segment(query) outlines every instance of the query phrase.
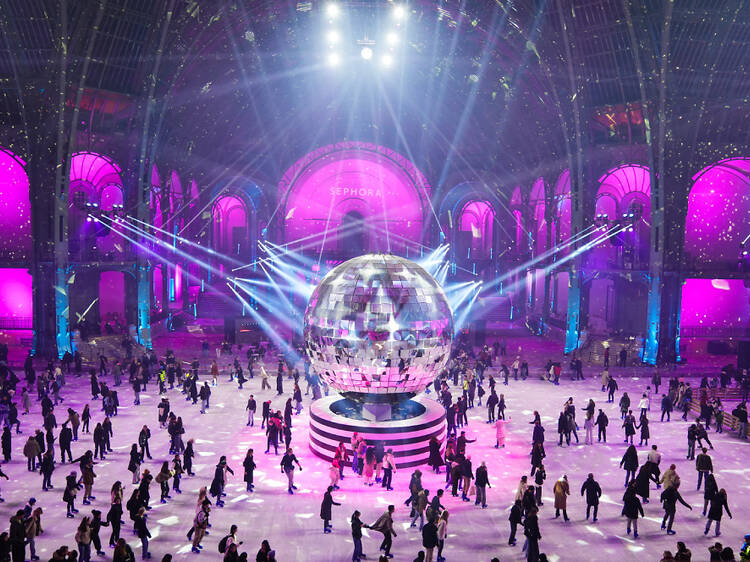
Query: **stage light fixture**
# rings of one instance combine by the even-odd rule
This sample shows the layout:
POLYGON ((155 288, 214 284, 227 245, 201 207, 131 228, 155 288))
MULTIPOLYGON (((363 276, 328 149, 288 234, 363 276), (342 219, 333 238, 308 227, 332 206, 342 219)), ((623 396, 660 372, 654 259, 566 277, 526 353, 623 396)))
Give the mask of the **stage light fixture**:
POLYGON ((332 45, 339 43, 340 37, 339 33, 335 30, 332 30, 328 32, 327 37, 328 42, 331 46, 332 45))
POLYGON ((406 11, 403 5, 396 5, 393 9, 393 16, 398 20, 403 20, 406 15, 406 11))
POLYGON ((326 12, 329 17, 334 18, 340 15, 340 8, 337 4, 333 3, 329 3, 326 8, 326 12))
POLYGON ((371 60, 373 55, 373 51, 369 46, 368 48, 367 46, 362 48, 361 53, 360 52, 361 56, 364 60, 371 60))
POLYGON ((386 67, 387 68, 393 65, 393 58, 390 54, 386 54, 382 56, 381 61, 382 66, 386 67))
POLYGON ((330 53, 328 56, 327 61, 329 66, 333 67, 337 66, 340 62, 340 56, 336 53, 330 53))
POLYGON ((399 39, 398 35, 394 32, 391 32, 386 35, 386 41, 388 45, 394 46, 398 43, 399 39))
POLYGON ((86 221, 87 222, 92 222, 92 220, 91 216, 87 216, 86 221))

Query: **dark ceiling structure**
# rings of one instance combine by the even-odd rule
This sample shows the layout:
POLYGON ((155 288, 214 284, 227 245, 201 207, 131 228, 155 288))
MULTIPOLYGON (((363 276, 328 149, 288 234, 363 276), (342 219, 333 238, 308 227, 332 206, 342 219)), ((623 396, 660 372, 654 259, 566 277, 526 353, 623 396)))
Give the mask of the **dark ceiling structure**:
MULTIPOLYGON (((76 109, 78 135, 148 135, 151 154, 188 167, 207 184, 221 174, 243 175, 268 184, 276 182, 287 165, 316 146, 343 140, 377 141, 409 155, 438 184, 479 170, 492 172, 511 188, 551 166, 560 167, 585 145, 644 143, 662 119, 693 148, 719 135, 728 142, 746 146, 750 59, 750 2, 731 0, 670 2, 662 0, 503 0, 472 2, 416 0, 408 3, 409 17, 401 64, 388 74, 349 69, 332 72, 320 57, 323 2, 214 0, 8 0, 0 4, 0 116, 2 144, 25 155, 35 128, 46 121, 31 114, 57 103, 61 90, 67 107, 76 109)), ((392 2, 340 2, 353 17, 374 18, 392 2)))

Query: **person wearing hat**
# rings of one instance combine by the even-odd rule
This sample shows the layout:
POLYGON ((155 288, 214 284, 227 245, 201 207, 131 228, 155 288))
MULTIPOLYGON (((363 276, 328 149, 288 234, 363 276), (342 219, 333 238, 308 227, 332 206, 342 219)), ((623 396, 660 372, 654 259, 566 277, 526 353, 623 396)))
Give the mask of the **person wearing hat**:
POLYGON ((27 519, 32 516, 31 515, 33 511, 36 501, 35 497, 30 497, 27 504, 25 506, 23 510, 24 512, 24 518, 27 519))

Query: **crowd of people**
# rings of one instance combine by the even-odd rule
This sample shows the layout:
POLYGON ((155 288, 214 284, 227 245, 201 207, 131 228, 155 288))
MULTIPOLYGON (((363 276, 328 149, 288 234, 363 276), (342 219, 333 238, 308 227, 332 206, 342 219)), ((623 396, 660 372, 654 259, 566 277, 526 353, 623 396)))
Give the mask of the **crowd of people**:
MULTIPOLYGON (((41 491, 58 493, 67 517, 75 520, 74 547, 60 546, 50 560, 90 560, 93 553, 104 556, 102 527, 109 527, 107 543, 115 561, 134 561, 136 545, 143 559, 151 558, 149 512, 152 508, 152 485, 158 485, 160 503, 165 504, 182 491, 181 480, 194 477, 193 465, 196 449, 197 421, 210 410, 212 389, 221 383, 236 384, 239 391, 254 378, 260 378, 260 391, 271 390, 264 349, 250 348, 243 352, 221 345, 215 359, 208 356, 207 346, 186 362, 168 349, 161 360, 156 353, 123 345, 124 358, 98 357, 94 366, 75 352, 41 366, 29 356, 24 365, 23 379, 0 362, 0 422, 4 463, 14 462, 20 449, 29 471, 41 475, 41 491), (95 467, 112 452, 120 399, 131 399, 136 408, 150 385, 160 393, 156 414, 159 428, 169 436, 167 454, 151 454, 151 427, 143 424, 122 468, 131 473, 132 492, 125 498, 123 479, 101 485, 95 467), (78 389, 87 378, 91 396, 80 412, 64 403, 71 377, 78 389), (109 507, 80 515, 77 505, 90 506, 103 489, 109 491, 109 507), (121 533, 126 511, 137 543, 131 546, 121 533), (21 415, 33 433, 21 437, 21 415), (23 448, 13 447, 13 439, 23 439, 23 448), (153 456, 169 459, 149 464, 153 456)), ((404 504, 410 509, 411 526, 421 532, 422 548, 416 560, 444 562, 450 516, 446 500, 473 502, 475 509, 487 509, 492 463, 472 461, 467 411, 483 407, 497 449, 504 448, 511 409, 501 388, 531 376, 520 346, 509 357, 504 339, 477 350, 458 339, 448 366, 435 380, 431 390, 446 410, 447 434, 444 442, 432 437, 427 465, 432 472, 446 475, 444 486, 431 492, 422 485, 422 469, 412 471, 404 504)), ((663 470, 658 445, 649 445, 652 401, 658 400, 662 423, 670 423, 670 413, 677 408, 688 421, 686 459, 695 461, 698 491, 703 488, 705 530, 720 537, 722 516, 732 517, 727 489, 718 484, 709 450, 714 448, 707 431, 724 432, 723 401, 708 396, 711 381, 701 381, 698 416, 691 416, 692 386, 673 377, 660 398, 661 375, 656 372, 635 403, 624 390, 618 400, 623 441, 629 445, 619 465, 626 472, 622 505, 626 533, 639 537, 638 523, 654 486, 663 509, 662 530, 674 535, 677 506, 693 509, 681 494, 682 478, 674 464, 663 470), (638 447, 649 448, 644 464, 639 463, 638 447)), ((272 400, 262 400, 260 426, 266 437, 265 455, 276 457, 289 494, 296 493, 295 474, 304 470, 292 447, 294 419, 303 410, 303 395, 314 400, 329 392, 323 381, 291 356, 277 355, 275 395, 283 397, 285 381, 289 395, 282 410, 272 408, 272 400)), ((354 433, 349 443, 339 442, 329 468, 330 484, 321 493, 322 534, 332 534, 336 493, 349 472, 365 486, 392 490, 397 467, 394 451, 354 433)), ((525 556, 529 562, 547 559, 539 547, 542 536, 539 516, 546 478, 545 430, 539 411, 530 419, 530 474, 521 476, 514 498, 509 498, 509 546, 517 546, 518 527, 522 526, 525 556)), ((42 517, 56 502, 46 498, 44 510, 33 497, 10 517, 10 529, 0 535, 0 561, 37 559, 36 542, 43 532, 42 517)), ((228 475, 236 474, 223 454, 214 468, 213 478, 200 488, 187 537, 193 554, 201 554, 205 536, 210 534, 212 509, 223 509, 228 475)), ((585 475, 562 475, 552 486, 555 516, 569 522, 567 503, 575 478, 579 476, 588 521, 597 522, 602 488, 593 472, 585 475)), ((380 558, 389 559, 396 534, 393 503, 371 524, 364 523, 357 509, 349 516, 354 562, 364 559, 362 528, 381 533, 380 558)), ((589 398, 581 412, 584 445, 594 446, 594 431, 597 427, 597 443, 607 443, 609 417, 589 398)), ((557 417, 558 448, 580 443, 576 403, 573 396, 564 401, 557 417)), ((216 545, 224 561, 253 559, 238 538, 238 525, 232 525, 216 545)), ((271 466, 251 448, 247 450, 240 470, 248 493, 255 493, 254 472, 259 463, 271 466)), ((609 404, 618 399, 619 383, 605 366, 601 382, 609 404)), ((738 421, 738 437, 746 439, 747 410, 743 399, 731 413, 738 421)), ((550 360, 539 376, 559 385, 561 364, 550 360)), ((255 427, 259 399, 250 393, 246 403, 247 426, 255 427)), ((276 560, 276 553, 265 539, 254 554, 257 562, 276 560)), ((680 541, 675 554, 664 553, 664 560, 690 560, 690 550, 680 541)), ((582 361, 574 357, 570 363, 573 380, 583 379, 582 361)), ((721 547, 716 559, 728 559, 730 548, 721 547)), ((747 373, 738 386, 746 392, 747 373)))

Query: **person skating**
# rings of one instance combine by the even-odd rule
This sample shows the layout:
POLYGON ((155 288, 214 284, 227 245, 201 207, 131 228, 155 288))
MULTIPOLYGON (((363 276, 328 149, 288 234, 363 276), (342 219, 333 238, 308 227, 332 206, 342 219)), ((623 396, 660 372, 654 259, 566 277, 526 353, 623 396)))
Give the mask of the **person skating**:
POLYGON ((714 476, 712 473, 708 473, 705 478, 704 495, 704 502, 702 514, 704 516, 706 516, 708 507, 711 500, 718 491, 719 490, 714 476))
POLYGON ((386 452, 383 458, 383 472, 382 487, 385 487, 389 491, 393 490, 392 483, 392 477, 396 470, 396 464, 393 450, 389 448, 386 452))
POLYGON ((248 413, 248 417, 247 426, 254 426, 254 416, 256 411, 257 405, 253 395, 250 395, 246 406, 246 410, 248 413))
POLYGON ((623 508, 622 513, 627 519, 627 524, 626 531, 629 535, 632 527, 634 538, 638 539, 638 531, 637 520, 639 516, 645 517, 642 505, 636 493, 635 484, 634 481, 629 484, 623 497, 623 508))
POLYGON ((164 461, 159 472, 154 479, 160 486, 160 502, 163 504, 167 503, 167 499, 171 499, 169 492, 169 479, 173 476, 167 461, 164 461))
POLYGON ((602 441, 605 443, 607 442, 606 438, 606 434, 607 428, 609 421, 607 415, 600 408, 595 424, 598 428, 598 442, 602 441))
POLYGON ((63 492, 63 500, 66 504, 67 510, 66 516, 69 518, 73 518, 75 513, 79 513, 77 509, 75 509, 74 503, 78 490, 82 487, 79 479, 78 480, 76 471, 72 471, 66 478, 66 485, 63 492))
POLYGON ((697 455, 695 463, 696 469, 698 473, 697 490, 701 489, 702 480, 708 476, 708 474, 713 473, 713 466, 711 457, 707 453, 707 448, 702 448, 701 453, 697 455))
POLYGON ((243 478, 246 483, 246 491, 250 492, 254 492, 254 471, 256 467, 256 464, 254 460, 254 453, 252 448, 247 450, 247 452, 243 462, 244 475, 243 478))
POLYGON ((281 460, 280 465, 282 474, 286 474, 288 481, 288 492, 291 496, 294 492, 292 491, 298 489, 294 484, 294 477, 295 463, 301 472, 302 471, 302 467, 297 458, 293 453, 292 448, 288 448, 281 460))
POLYGON ((635 479, 635 474, 639 465, 637 451, 634 445, 631 444, 626 451, 620 462, 620 467, 626 471, 625 488, 632 479, 635 479))
POLYGON ((666 488, 661 492, 660 501, 662 502, 665 513, 661 526, 662 531, 666 528, 667 535, 673 535, 677 533, 672 529, 676 513, 676 504, 679 502, 692 511, 692 507, 684 501, 678 490, 679 486, 679 482, 677 484, 666 488))
POLYGON ((486 492, 486 488, 492 486, 489 482, 487 469, 485 461, 482 461, 480 467, 477 468, 475 480, 476 496, 475 505, 480 505, 483 509, 487 507, 486 492))
POLYGON ((227 465, 226 456, 222 455, 215 468, 214 478, 209 489, 210 494, 216 498, 216 503, 217 507, 223 507, 224 503, 221 497, 225 496, 224 490, 226 483, 226 473, 228 472, 234 474, 233 470, 227 465))
POLYGON ((393 558, 393 556, 390 552, 392 545, 392 538, 398 536, 393 527, 393 514, 395 510, 395 506, 389 505, 387 509, 370 528, 383 534, 383 540, 380 546, 380 550, 382 550, 387 558, 393 558))
POLYGON ((202 546, 200 543, 206 532, 210 510, 210 500, 205 499, 200 503, 200 508, 197 512, 193 520, 192 537, 192 546, 191 551, 194 553, 200 553, 202 546))
POLYGON ((536 508, 532 508, 526 517, 524 524, 524 534, 527 539, 527 543, 526 547, 527 553, 527 562, 539 562, 539 548, 538 541, 542 539, 538 522, 538 517, 536 508))
POLYGON ((327 534, 332 532, 333 528, 330 522, 332 519, 332 506, 335 505, 340 506, 341 504, 333 500, 332 495, 333 487, 329 486, 324 494, 320 510, 320 516, 324 523, 323 533, 327 534))
POLYGON ((360 518, 362 514, 357 510, 355 510, 351 517, 351 530, 354 547, 352 558, 352 562, 361 562, 362 558, 366 558, 366 556, 363 552, 362 543, 362 528, 369 528, 369 526, 363 523, 360 518))
POLYGON ((721 535, 720 530, 721 518, 725 510, 730 519, 733 517, 728 506, 726 490, 722 488, 716 493, 710 501, 710 507, 708 513, 706 526, 704 531, 704 535, 707 535, 710 530, 711 523, 716 521, 715 534, 717 537, 721 535))
POLYGON ((586 520, 589 519, 591 509, 593 508, 593 516, 592 521, 596 522, 597 520, 599 500, 602 494, 601 488, 598 482, 594 478, 593 473, 589 473, 586 481, 582 484, 581 491, 581 496, 585 495, 586 501, 586 520))
POLYGON ((522 523, 522 504, 520 499, 517 499, 511 508, 509 517, 510 529, 510 533, 508 541, 508 546, 516 546, 516 538, 517 526, 522 523))
POLYGON ((625 431, 625 437, 624 442, 626 443, 629 442, 632 446, 633 442, 633 437, 635 434, 636 422, 635 418, 632 413, 632 410, 628 410, 628 412, 623 418, 623 422, 622 426, 625 431))
POLYGON ((563 477, 557 480, 553 488, 553 492, 555 497, 555 518, 559 517, 561 510, 563 514, 564 521, 569 521, 566 510, 567 504, 567 497, 570 493, 570 489, 567 477, 567 475, 563 475, 563 477))
POLYGON ((428 521, 422 528, 422 545, 425 550, 425 562, 432 562, 435 548, 438 546, 438 529, 434 519, 428 519, 428 521))

